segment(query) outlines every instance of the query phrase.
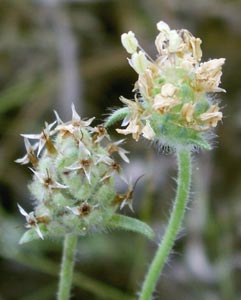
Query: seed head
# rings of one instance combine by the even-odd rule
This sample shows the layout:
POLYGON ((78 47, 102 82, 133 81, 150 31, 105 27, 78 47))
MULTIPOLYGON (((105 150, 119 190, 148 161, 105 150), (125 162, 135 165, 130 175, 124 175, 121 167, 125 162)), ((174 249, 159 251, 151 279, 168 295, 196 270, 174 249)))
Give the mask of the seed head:
POLYGON ((25 242, 31 239, 34 234, 42 239, 46 236, 59 236, 69 233, 80 235, 84 235, 99 228, 101 230, 105 227, 111 217, 116 211, 121 203, 112 204, 117 194, 115 187, 116 176, 120 176, 122 171, 120 164, 115 158, 121 158, 128 163, 127 151, 121 145, 124 140, 112 142, 106 130, 103 125, 91 126, 93 119, 85 120, 81 119, 72 105, 72 120, 68 122, 63 122, 55 111, 56 121, 49 125, 46 123, 45 127, 40 134, 28 135, 23 135, 27 154, 22 158, 17 160, 18 163, 23 164, 31 163, 32 167, 30 169, 33 173, 33 178, 29 186, 30 191, 35 200, 35 206, 33 211, 29 213, 19 206, 20 213, 25 216, 27 222, 26 226, 29 230, 23 237, 21 241, 25 242), (32 146, 28 139, 34 139, 38 141, 32 146))

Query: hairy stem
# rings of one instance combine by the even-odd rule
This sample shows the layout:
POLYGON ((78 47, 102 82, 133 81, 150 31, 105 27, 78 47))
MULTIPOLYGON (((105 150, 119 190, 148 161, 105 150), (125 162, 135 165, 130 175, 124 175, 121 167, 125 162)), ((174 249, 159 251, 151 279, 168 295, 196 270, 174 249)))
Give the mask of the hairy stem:
POLYGON ((178 161, 178 174, 177 191, 175 200, 174 204, 167 228, 163 238, 159 246, 152 262, 145 278, 139 298, 139 300, 151 300, 152 295, 165 263, 172 248, 182 223, 183 218, 187 204, 190 184, 191 170, 191 165, 190 150, 181 150, 177 153, 178 161))
POLYGON ((58 296, 58 300, 69 300, 73 274, 74 262, 76 247, 77 241, 77 237, 73 235, 69 234, 68 233, 65 237, 63 254, 61 268, 59 285, 58 296))

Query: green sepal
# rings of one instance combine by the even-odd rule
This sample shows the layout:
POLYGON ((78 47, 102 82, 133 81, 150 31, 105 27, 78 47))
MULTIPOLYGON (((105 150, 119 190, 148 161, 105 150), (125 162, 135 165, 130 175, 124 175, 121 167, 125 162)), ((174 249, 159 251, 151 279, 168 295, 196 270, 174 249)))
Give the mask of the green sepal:
POLYGON ((197 137, 197 138, 193 140, 191 138, 190 141, 192 144, 197 146, 202 149, 207 150, 211 150, 212 148, 208 142, 203 138, 199 137, 197 137))
POLYGON ((193 90, 189 83, 183 83, 180 88, 179 95, 179 96, 183 103, 188 103, 194 101, 194 97, 195 97, 193 90))
POLYGON ((31 230, 26 231, 22 236, 19 242, 19 244, 23 244, 34 240, 39 239, 39 237, 34 229, 29 229, 31 230))
POLYGON ((109 115, 105 122, 105 127, 107 127, 111 126, 117 122, 124 119, 129 113, 130 112, 128 107, 125 107, 115 110, 110 116, 109 115))
MULTIPOLYGON (((27 230, 22 236, 19 242, 19 244, 22 244, 30 242, 37 239, 41 239, 40 238, 35 229, 34 228, 30 228, 32 229, 27 230)), ((45 232, 46 234, 46 229, 44 225, 42 223, 39 227, 42 234, 44 236, 45 232)))
POLYGON ((152 240, 154 239, 154 233, 150 226, 143 222, 134 218, 118 214, 115 214, 108 220, 107 227, 115 229, 122 229, 131 231, 142 234, 143 235, 152 240))
POLYGON ((202 149, 208 150, 212 149, 202 132, 195 131, 195 129, 178 126, 178 119, 170 114, 161 115, 154 113, 150 119, 151 126, 156 134, 157 140, 164 144, 168 144, 170 146, 175 148, 179 145, 183 146, 187 145, 191 145, 196 146, 202 149))

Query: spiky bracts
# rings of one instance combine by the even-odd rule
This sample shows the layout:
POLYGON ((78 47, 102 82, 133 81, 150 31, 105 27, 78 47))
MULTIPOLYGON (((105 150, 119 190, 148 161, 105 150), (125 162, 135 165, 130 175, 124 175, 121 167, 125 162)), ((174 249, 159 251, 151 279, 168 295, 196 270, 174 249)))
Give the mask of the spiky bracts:
POLYGON ((123 140, 112 142, 105 128, 101 124, 92 128, 91 124, 94 118, 87 120, 82 120, 75 110, 72 105, 72 120, 66 123, 62 121, 56 112, 56 121, 49 125, 46 123, 45 127, 40 134, 23 135, 27 154, 16 162, 23 164, 32 163, 33 179, 29 186, 30 191, 36 201, 34 211, 28 213, 19 205, 20 213, 25 216, 27 222, 26 227, 30 229, 23 236, 21 242, 26 242, 38 236, 42 239, 46 236, 61 236, 69 233, 77 235, 82 235, 97 230, 102 230, 109 226, 108 223, 113 224, 112 218, 118 208, 131 203, 130 194, 131 187, 127 188, 126 194, 118 194, 115 187, 116 175, 121 177, 121 167, 117 160, 121 158, 128 163, 127 151, 122 146, 123 140), (30 139, 36 140, 35 144, 31 146, 30 139))

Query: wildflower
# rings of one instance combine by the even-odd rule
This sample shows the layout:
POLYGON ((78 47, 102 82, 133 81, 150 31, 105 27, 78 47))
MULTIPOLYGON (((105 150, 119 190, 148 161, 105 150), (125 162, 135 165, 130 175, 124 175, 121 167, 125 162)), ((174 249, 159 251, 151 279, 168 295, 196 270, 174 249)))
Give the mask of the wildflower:
POLYGON ((214 59, 204 63, 200 64, 196 71, 196 81, 197 89, 203 89, 207 92, 225 92, 225 90, 220 88, 219 89, 220 80, 222 73, 221 68, 222 70, 222 66, 226 60, 223 58, 220 59, 214 59))
POLYGON ((81 169, 83 170, 86 177, 89 183, 91 183, 91 173, 90 175, 91 166, 92 162, 91 159, 83 159, 79 161, 77 161, 73 164, 70 166, 66 167, 67 170, 81 170, 81 169))
POLYGON ((103 125, 99 125, 93 128, 93 132, 96 134, 93 135, 93 139, 95 143, 99 143, 103 138, 106 138, 110 140, 110 138, 107 132, 107 131, 103 125))
POLYGON ((26 218, 27 224, 25 225, 27 229, 28 228, 32 228, 32 226, 35 230, 38 236, 42 239, 44 239, 38 224, 38 221, 34 214, 34 212, 27 213, 18 203, 18 207, 21 214, 26 218))
POLYGON ((114 201, 113 199, 113 204, 117 204, 121 203, 120 205, 120 209, 123 209, 127 204, 128 206, 132 212, 133 210, 132 202, 133 198, 133 190, 128 190, 126 193, 122 194, 120 194, 116 195, 114 201))
POLYGON ((112 160, 112 161, 109 165, 109 167, 101 179, 101 182, 105 181, 105 180, 110 178, 116 173, 120 173, 120 171, 121 169, 119 164, 112 160))
POLYGON ((116 131, 119 133, 126 135, 131 133, 133 137, 136 141, 138 141, 140 136, 142 132, 142 123, 136 118, 131 120, 130 119, 128 127, 125 129, 117 129, 116 131))
POLYGON ((32 146, 29 141, 25 136, 24 138, 24 142, 27 153, 27 154, 22 157, 14 161, 17 163, 24 164, 32 163, 32 165, 36 167, 37 165, 38 160, 37 157, 34 152, 37 149, 38 145, 39 144, 34 144, 36 145, 32 146))
POLYGON ((207 126, 216 127, 218 121, 222 120, 222 112, 219 111, 219 107, 217 105, 213 105, 204 113, 200 115, 200 120, 204 122, 207 126))
MULTIPOLYGON (((108 222, 116 212, 121 203, 112 204, 117 194, 115 190, 115 185, 116 175, 122 178, 121 171, 121 166, 117 160, 118 156, 123 160, 128 163, 127 152, 122 146, 124 140, 116 141, 112 141, 103 125, 91 126, 93 119, 83 120, 77 113, 73 105, 72 108, 72 120, 68 122, 63 122, 55 111, 56 121, 48 125, 47 122, 45 128, 40 134, 30 135, 24 135, 25 146, 27 153, 23 158, 17 160, 17 162, 23 164, 32 163, 33 167, 30 168, 34 175, 29 187, 31 193, 35 200, 35 206, 32 212, 28 213, 19 206, 20 213, 25 216, 27 222, 26 226, 27 230, 20 242, 25 242, 31 240, 34 236, 33 232, 38 234, 35 236, 43 239, 44 236, 60 236, 69 233, 76 235, 84 235, 95 230, 97 228, 102 228, 108 226, 108 222), (38 139, 37 143, 33 147, 30 143, 28 139, 38 139), (55 153, 50 153, 50 145, 55 149, 55 153)), ((128 100, 122 100, 135 108, 136 115, 139 108, 139 104, 128 100)), ((127 188, 126 198, 128 195, 129 188, 127 188)))
POLYGON ((56 121, 50 124, 49 125, 46 121, 45 123, 45 127, 41 133, 39 134, 20 134, 25 138, 30 139, 34 139, 39 140, 38 143, 38 148, 37 155, 38 157, 40 153, 44 146, 46 145, 46 147, 50 154, 51 153, 55 153, 56 150, 53 145, 50 138, 54 133, 53 129, 51 132, 52 127, 56 124, 56 121))
MULTIPOLYGON (((150 140, 157 140, 175 148, 179 145, 185 145, 190 146, 194 145, 209 149, 210 147, 203 133, 217 126, 218 122, 222 120, 222 115, 217 104, 213 102, 210 93, 226 91, 219 87, 222 73, 222 65, 226 62, 224 58, 210 60, 206 62, 201 62, 202 55, 201 44, 201 39, 195 37, 188 31, 184 29, 180 30, 172 30, 165 22, 161 21, 156 25, 159 32, 155 40, 158 55, 156 60, 151 59, 136 42, 131 51, 125 44, 124 46, 131 55, 130 64, 139 76, 135 85, 135 95, 134 100, 129 100, 123 97, 119 98, 126 106, 126 115, 122 124, 122 128, 117 129, 118 133, 126 135, 131 134, 137 142, 141 136, 150 140)), ((115 113, 115 119, 118 115, 118 109, 115 113)), ((127 39, 127 35, 121 35, 127 39)))
POLYGON ((112 203, 115 204, 119 204, 120 202, 120 209, 122 209, 127 205, 133 212, 133 204, 132 202, 133 198, 133 194, 136 186, 138 182, 143 176, 144 175, 142 175, 138 177, 134 183, 135 184, 130 183, 124 178, 123 177, 124 182, 128 185, 128 189, 125 193, 121 194, 117 194, 114 199, 112 203))
POLYGON ((186 57, 187 58, 188 56, 190 61, 192 58, 193 63, 196 63, 200 61, 202 56, 201 44, 202 42, 200 38, 195 38, 195 37, 191 35, 191 33, 184 29, 180 31, 180 35, 181 35, 184 42, 184 54, 186 57))
POLYGON ((154 99, 153 109, 156 111, 158 111, 162 114, 170 111, 172 107, 173 107, 177 105, 180 103, 179 99, 178 99, 172 95, 173 96, 168 96, 168 94, 166 94, 164 95, 161 91, 161 94, 156 95, 154 99))
POLYGON ((151 102, 153 94, 152 93, 155 86, 154 79, 156 77, 158 70, 154 65, 150 65, 148 69, 146 69, 145 73, 139 75, 138 83, 136 83, 136 90, 139 90, 141 94, 142 94, 144 98, 151 102))
POLYGON ((92 209, 92 206, 86 202, 84 203, 83 203, 79 206, 72 207, 72 208, 68 206, 65 207, 70 210, 74 215, 86 217, 87 216, 91 213, 92 209))
POLYGON ((31 168, 30 169, 35 175, 37 179, 43 186, 45 188, 49 190, 54 189, 64 189, 68 188, 67 186, 57 182, 49 175, 49 171, 47 169, 47 174, 42 174, 36 171, 31 168))
POLYGON ((118 153, 121 158, 127 163, 129 163, 129 160, 126 154, 129 153, 129 152, 124 149, 123 148, 119 146, 124 140, 123 139, 116 142, 109 144, 107 150, 109 154, 118 153))
POLYGON ((154 101, 153 108, 161 113, 165 113, 167 112, 173 107, 179 104, 180 103, 179 99, 175 96, 176 88, 173 84, 169 83, 167 83, 163 85, 160 90, 160 94, 157 94, 154 99, 154 101))
POLYGON ((76 134, 78 135, 77 139, 80 135, 81 137, 81 131, 80 133, 79 129, 84 128, 88 128, 92 122, 95 118, 94 117, 86 121, 82 120, 81 118, 76 111, 74 106, 72 103, 72 119, 70 122, 64 123, 62 122, 58 116, 58 113, 56 116, 58 122, 60 122, 60 124, 54 129, 58 131, 64 136, 72 135, 76 134))

